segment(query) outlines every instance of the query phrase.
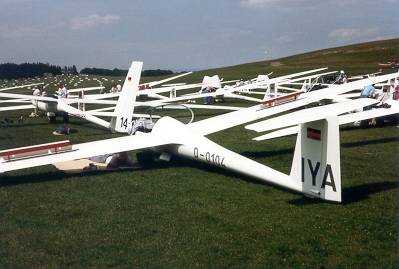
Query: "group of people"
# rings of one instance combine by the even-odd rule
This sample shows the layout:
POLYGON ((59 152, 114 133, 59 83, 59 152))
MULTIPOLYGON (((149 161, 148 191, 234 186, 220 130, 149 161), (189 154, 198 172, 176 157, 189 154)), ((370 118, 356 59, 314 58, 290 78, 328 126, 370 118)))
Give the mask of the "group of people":
MULTIPOLYGON (((58 90, 56 92, 57 97, 60 98, 67 98, 68 96, 68 91, 64 84, 60 83, 59 86, 58 90)), ((32 95, 35 96, 47 96, 47 92, 42 89, 41 90, 38 86, 34 86, 32 89, 32 95)))
POLYGON ((121 85, 119 84, 117 85, 113 85, 110 90, 109 92, 112 93, 117 93, 121 91, 122 89, 121 85))
MULTIPOLYGON (((215 91, 216 89, 212 87, 208 87, 210 86, 203 88, 201 91, 201 93, 205 94, 207 93, 211 93, 215 91)), ((204 104, 213 104, 214 102, 214 100, 212 96, 208 96, 203 98, 204 100, 204 104)))
MULTIPOLYGON (((384 85, 382 89, 382 93, 377 92, 374 84, 364 87, 361 93, 360 98, 372 98, 378 100, 378 103, 374 105, 365 107, 363 110, 369 110, 375 108, 388 108, 392 107, 385 101, 390 100, 399 100, 399 78, 390 81, 390 85, 384 85)), ((368 122, 356 122, 355 125, 361 125, 366 123, 373 126, 377 124, 377 118, 373 118, 368 122)))
MULTIPOLYGON (((32 89, 32 95, 35 96, 45 96, 46 94, 46 92, 41 90, 38 86, 34 86, 32 89)), ((37 117, 39 116, 38 111, 38 101, 36 100, 33 101, 34 106, 34 110, 33 111, 29 116, 30 117, 37 117)))
MULTIPOLYGON (((207 96, 203 98, 204 100, 204 104, 206 105, 215 103, 219 103, 224 102, 224 95, 222 94, 214 96, 207 96)), ((217 91, 217 88, 208 86, 201 90, 201 93, 205 94, 208 93, 212 93, 217 91)))
POLYGON ((337 78, 336 79, 335 84, 343 84, 348 82, 348 80, 347 76, 343 70, 341 70, 337 78))
MULTIPOLYGON (((68 91, 64 84, 60 83, 59 86, 58 90, 56 92, 56 96, 59 98, 67 98, 68 96, 68 91)), ((37 97, 42 96, 44 97, 47 96, 47 92, 37 86, 34 86, 32 89, 32 95, 37 97)), ((34 110, 33 111, 29 116, 30 117, 38 117, 38 100, 34 100, 33 102, 34 106, 34 110)))
POLYGON ((399 78, 395 79, 392 79, 389 83, 389 85, 384 85, 382 89, 383 92, 378 94, 376 91, 375 86, 375 84, 364 87, 361 93, 360 97, 363 98, 372 98, 377 99, 382 103, 389 99, 395 100, 399 100, 399 78))
POLYGON ((68 96, 68 91, 64 84, 60 83, 59 86, 59 87, 56 93, 59 99, 60 98, 67 98, 68 96))
POLYGON ((389 89, 390 87, 390 92, 392 92, 393 96, 393 100, 399 100, 399 77, 395 79, 392 79, 390 82, 389 89))

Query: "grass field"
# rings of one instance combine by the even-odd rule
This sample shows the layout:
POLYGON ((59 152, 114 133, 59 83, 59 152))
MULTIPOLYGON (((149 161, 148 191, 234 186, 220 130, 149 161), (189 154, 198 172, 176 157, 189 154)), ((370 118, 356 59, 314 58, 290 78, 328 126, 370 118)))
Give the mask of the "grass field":
MULTIPOLYGON (((399 128, 392 126, 381 128, 360 129, 348 126, 341 129, 341 161, 343 192, 343 204, 337 204, 318 201, 258 182, 250 178, 182 159, 173 159, 171 163, 156 164, 152 167, 119 172, 101 173, 92 172, 80 175, 66 175, 49 166, 13 172, 0 175, 0 268, 84 268, 88 267, 163 268, 398 268, 399 168, 398 162, 399 142, 399 128)), ((259 73, 283 74, 322 66, 347 70, 351 75, 378 71, 377 63, 399 57, 399 39, 320 51, 271 61, 200 72, 184 80, 199 81, 203 74, 219 74, 226 79, 255 77, 259 73)), ((234 151, 286 173, 290 170, 295 136, 270 141, 256 142, 251 140, 256 134, 240 126, 209 136, 212 140, 234 151)), ((50 135, 56 126, 47 124, 43 118, 28 119, 23 125, 14 124, 8 128, 0 128, 0 150, 18 146, 28 145, 64 139, 50 135)), ((71 119, 69 126, 79 131, 66 137, 75 143, 115 136, 108 132, 78 119, 71 119)), ((0 118, 9 117, 16 119, 22 112, 0 113, 0 118)), ((200 117, 212 116, 213 112, 198 112, 200 117)))

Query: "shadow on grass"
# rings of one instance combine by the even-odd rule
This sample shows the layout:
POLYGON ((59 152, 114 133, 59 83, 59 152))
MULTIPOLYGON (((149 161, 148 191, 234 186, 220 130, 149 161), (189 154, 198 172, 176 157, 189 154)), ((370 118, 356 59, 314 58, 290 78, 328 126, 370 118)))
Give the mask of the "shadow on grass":
POLYGON ((10 124, 10 125, 6 127, 1 127, 5 129, 20 128, 24 128, 28 127, 43 126, 50 124, 46 122, 23 122, 25 123, 17 124, 10 124))
MULTIPOLYGON (((0 182, 0 187, 12 186, 29 183, 35 183, 67 179, 72 177, 83 178, 87 176, 99 176, 110 173, 122 173, 134 171, 140 171, 184 167, 190 167, 213 173, 221 174, 225 176, 255 184, 271 186, 283 191, 291 191, 281 187, 272 185, 251 177, 219 167, 200 162, 195 161, 176 156, 173 156, 171 162, 159 162, 149 161, 128 169, 118 170, 109 170, 89 171, 78 173, 69 174, 58 171, 27 175, 6 175, 1 177, 0 182)), ((353 203, 368 199, 371 194, 382 192, 393 189, 399 188, 399 183, 395 182, 377 182, 349 187, 342 190, 342 204, 344 205, 353 203)), ((293 149, 289 148, 276 151, 244 152, 242 154, 248 157, 267 157, 292 153, 293 149)), ((299 198, 289 201, 289 203, 298 206, 302 206, 323 203, 327 201, 301 196, 299 198)), ((348 143, 347 147, 376 143, 382 143, 399 140, 396 136, 395 138, 388 138, 365 141, 348 143)), ((153 153, 149 153, 151 158, 153 153)))
MULTIPOLYGON (((399 188, 399 183, 395 182, 377 182, 375 183, 369 183, 361 185, 354 186, 342 189, 342 205, 346 205, 362 201, 368 199, 371 194, 378 193, 390 190, 399 188)), ((302 196, 302 197, 289 201, 289 203, 298 206, 303 206, 322 203, 326 203, 326 201, 302 196)))
POLYGON ((270 157, 287 154, 293 154, 294 152, 294 148, 287 148, 285 149, 273 150, 255 151, 257 152, 248 151, 242 152, 241 155, 242 155, 249 158, 257 158, 270 157))
POLYGON ((105 128, 94 124, 90 122, 77 119, 75 119, 65 123, 61 120, 59 120, 53 123, 49 123, 46 118, 43 118, 43 121, 31 121, 27 120, 20 124, 14 123, 6 127, 1 127, 5 129, 16 128, 36 127, 43 126, 54 126, 52 127, 56 128, 59 126, 64 125, 68 127, 74 127, 78 128, 83 126, 89 129, 104 131, 104 133, 109 133, 109 131, 105 128))
POLYGON ((55 181, 68 179, 69 178, 83 178, 87 176, 100 176, 111 173, 121 173, 135 171, 155 170, 168 168, 191 167, 213 173, 222 174, 231 177, 255 183, 264 184, 264 183, 248 177, 241 178, 240 174, 207 164, 177 157, 173 157, 170 162, 154 161, 148 161, 148 159, 143 163, 138 164, 131 168, 116 170, 95 170, 72 173, 67 173, 60 171, 52 171, 40 173, 19 175, 2 175, 0 179, 0 188, 19 185, 23 184, 55 181))
POLYGON ((137 164, 130 168, 117 169, 103 170, 89 170, 80 172, 72 173, 66 173, 58 170, 41 173, 18 175, 1 175, 0 180, 0 188, 3 187, 14 186, 22 184, 33 183, 47 182, 52 181, 62 180, 70 178, 83 178, 87 176, 100 176, 111 173, 124 173, 134 171, 140 171, 162 169, 172 167, 186 166, 184 163, 169 162, 149 162, 142 165, 137 164))
MULTIPOLYGON (((117 171, 108 170, 110 171, 104 170, 100 171, 90 171, 79 173, 65 173, 60 171, 48 172, 36 174, 26 175, 6 175, 1 177, 0 182, 0 187, 5 187, 18 185, 23 184, 32 183, 36 183, 54 181, 66 179, 74 177, 82 178, 89 175, 102 175, 107 174, 113 172, 115 173, 117 171)), ((125 172, 133 170, 134 168, 131 169, 121 170, 117 172, 125 172)))
POLYGON ((296 193, 283 187, 266 182, 260 180, 256 178, 239 173, 234 171, 228 170, 222 167, 211 165, 207 163, 199 162, 179 157, 174 157, 173 161, 170 163, 169 167, 189 167, 216 174, 225 176, 234 180, 238 180, 247 182, 253 184, 265 186, 271 186, 282 191, 296 193))
MULTIPOLYGON (((89 129, 99 130, 100 131, 104 131, 105 134, 110 132, 109 131, 109 130, 101 126, 93 124, 93 123, 86 121, 71 121, 65 124, 71 126, 76 126, 74 127, 78 128, 83 126, 89 129)), ((63 124, 61 121, 60 124, 63 124)))
POLYGON ((380 144, 392 142, 399 142, 399 137, 386 137, 388 138, 383 138, 367 140, 353 142, 349 142, 341 143, 341 146, 346 148, 362 146, 380 144))
POLYGON ((399 188, 399 183, 390 181, 388 182, 379 182, 371 183, 345 188, 344 187, 342 195, 343 200, 343 204, 349 204, 355 202, 361 201, 369 198, 369 195, 386 191, 399 188))
POLYGON ((3 139, 12 139, 13 137, 9 135, 4 135, 6 136, 0 136, 0 140, 3 139))

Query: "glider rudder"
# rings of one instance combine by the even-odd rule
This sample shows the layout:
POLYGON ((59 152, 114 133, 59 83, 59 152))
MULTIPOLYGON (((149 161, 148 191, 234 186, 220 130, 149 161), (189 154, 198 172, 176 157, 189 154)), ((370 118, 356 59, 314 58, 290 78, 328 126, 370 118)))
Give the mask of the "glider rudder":
POLYGON ((339 122, 337 116, 331 116, 321 120, 300 124, 300 130, 298 133, 293 161, 290 175, 292 179, 302 185, 302 192, 306 195, 330 201, 341 202, 341 183, 340 152, 339 122))
POLYGON ((142 68, 143 62, 137 62, 133 61, 131 65, 124 83, 114 112, 115 116, 111 120, 110 127, 112 131, 126 133, 132 125, 133 120, 134 106, 138 89, 139 82, 141 75, 142 68))

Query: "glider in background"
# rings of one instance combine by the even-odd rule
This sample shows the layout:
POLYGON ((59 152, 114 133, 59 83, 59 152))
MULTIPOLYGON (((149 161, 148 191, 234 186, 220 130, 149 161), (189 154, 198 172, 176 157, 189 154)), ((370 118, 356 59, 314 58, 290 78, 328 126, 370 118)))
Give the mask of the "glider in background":
MULTIPOLYGON (((271 106, 262 104, 196 122, 186 125, 170 117, 163 117, 156 122, 152 129, 147 132, 137 132, 133 135, 72 145, 67 141, 6 150, 0 151, 0 172, 4 172, 79 159, 134 150, 149 149, 158 152, 161 160, 169 160, 172 155, 178 155, 252 177, 264 182, 272 184, 313 197, 336 202, 341 202, 341 186, 339 124, 339 117, 325 113, 317 119, 312 118, 302 121, 296 142, 295 150, 290 173, 285 174, 227 149, 206 138, 205 136, 228 128, 276 114, 314 102, 348 92, 363 86, 393 79, 398 74, 391 74, 339 85, 334 85, 320 91, 305 93, 298 100, 271 106)), ((122 109, 122 116, 115 119, 114 127, 124 127, 124 119, 130 120, 129 111, 122 109)), ((369 105, 368 99, 352 105, 369 105)), ((127 80, 134 82, 138 80, 134 77, 129 80, 129 74, 127 80)), ((345 106, 339 109, 349 109, 345 106)))

